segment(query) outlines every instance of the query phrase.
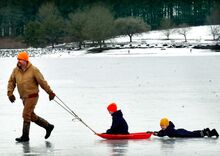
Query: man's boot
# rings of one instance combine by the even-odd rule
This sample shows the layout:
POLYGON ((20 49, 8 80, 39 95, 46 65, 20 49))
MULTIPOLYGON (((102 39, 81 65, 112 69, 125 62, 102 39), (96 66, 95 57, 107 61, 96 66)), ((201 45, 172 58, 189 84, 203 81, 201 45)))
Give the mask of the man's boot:
POLYGON ((30 126, 30 122, 28 122, 24 121, 23 124, 23 129, 22 136, 19 138, 14 139, 18 142, 25 142, 29 141, 29 134, 30 126))
POLYGON ((54 125, 53 125, 49 123, 44 119, 40 117, 38 117, 37 121, 35 121, 36 124, 44 128, 45 128, 46 132, 45 139, 49 138, 49 137, 51 133, 54 128, 54 125))
POLYGON ((218 138, 219 136, 218 131, 217 133, 216 129, 212 129, 210 133, 210 137, 215 136, 218 138))

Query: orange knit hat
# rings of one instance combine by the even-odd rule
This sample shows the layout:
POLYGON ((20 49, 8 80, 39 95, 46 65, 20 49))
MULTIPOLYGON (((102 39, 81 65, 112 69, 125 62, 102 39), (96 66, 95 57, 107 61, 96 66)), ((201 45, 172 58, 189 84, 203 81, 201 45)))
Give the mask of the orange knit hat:
POLYGON ((117 111, 117 105, 114 103, 110 103, 112 104, 109 104, 107 108, 109 110, 107 111, 113 112, 117 111))
POLYGON ((29 59, 29 57, 26 51, 20 51, 17 56, 17 59, 20 60, 28 61, 29 59))
POLYGON ((160 126, 168 126, 169 124, 169 120, 166 118, 162 118, 160 121, 160 126))

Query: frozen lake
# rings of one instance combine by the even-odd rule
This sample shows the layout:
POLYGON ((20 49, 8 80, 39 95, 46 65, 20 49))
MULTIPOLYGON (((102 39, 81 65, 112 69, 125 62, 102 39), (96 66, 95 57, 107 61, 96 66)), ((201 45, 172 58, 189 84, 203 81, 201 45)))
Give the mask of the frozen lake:
MULTIPOLYGON (((111 117, 106 110, 106 106, 112 102, 116 102, 123 113, 129 125, 129 132, 136 132, 152 130, 159 130, 159 120, 163 117, 167 117, 176 124, 176 128, 185 128, 189 130, 194 130, 206 128, 215 128, 220 132, 220 56, 187 56, 121 57, 84 57, 62 58, 30 58, 31 62, 39 68, 55 93, 69 106, 91 127, 97 132, 103 132, 111 126, 111 117)), ((23 107, 16 90, 15 93, 17 99, 15 103, 11 104, 8 100, 6 95, 8 78, 16 64, 16 58, 0 58, 0 117, 0 122, 1 126, 0 131, 0 155, 66 155, 127 155, 131 156, 136 155, 205 155, 210 155, 217 156, 220 152, 220 143, 219 139, 210 138, 194 139, 171 139, 166 137, 160 138, 153 136, 148 140, 125 140, 107 141, 95 136, 92 132, 79 122, 71 120, 73 118, 54 102, 49 102, 47 94, 42 90, 40 92, 40 98, 37 106, 35 112, 56 126, 51 136, 48 140, 44 140, 45 131, 33 123, 31 126, 29 143, 17 143, 13 140, 21 135, 22 121, 21 115, 23 107)))

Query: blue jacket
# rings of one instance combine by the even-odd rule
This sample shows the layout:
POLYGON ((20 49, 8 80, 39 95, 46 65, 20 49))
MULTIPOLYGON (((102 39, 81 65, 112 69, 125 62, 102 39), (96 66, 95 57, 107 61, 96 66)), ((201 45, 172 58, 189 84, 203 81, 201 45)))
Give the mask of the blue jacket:
POLYGON ((111 128, 106 131, 107 134, 129 134, 128 130, 128 126, 127 123, 123 117, 123 115, 121 111, 122 110, 119 110, 115 112, 112 115, 112 123, 111 128))
POLYGON ((188 137, 188 138, 203 137, 202 131, 200 130, 193 131, 189 131, 184 129, 175 129, 175 125, 170 121, 169 122, 169 126, 164 130, 160 130, 157 135, 157 136, 161 137, 165 136, 172 137, 179 137, 183 138, 188 137))

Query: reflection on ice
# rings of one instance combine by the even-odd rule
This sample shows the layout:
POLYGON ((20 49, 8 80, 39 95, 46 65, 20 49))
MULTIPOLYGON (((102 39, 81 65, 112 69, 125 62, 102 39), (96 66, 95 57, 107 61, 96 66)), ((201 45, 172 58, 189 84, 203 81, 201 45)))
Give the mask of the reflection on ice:
MULTIPOLYGON (((212 146, 217 147, 219 143, 217 138, 167 138, 169 137, 157 138, 156 137, 152 139, 153 142, 151 143, 155 144, 159 143, 160 145, 160 151, 165 154, 165 153, 169 155, 176 155, 170 153, 189 153, 198 152, 194 155, 200 155, 199 153, 203 153, 201 152, 202 150, 204 155, 209 154, 206 152, 210 150, 212 146), (201 148, 198 148, 199 147, 201 148)), ((215 153, 215 149, 211 152, 215 153)), ((216 150, 218 151, 217 148, 216 150)))
POLYGON ((37 146, 34 146, 30 143, 32 142, 26 142, 16 143, 16 145, 22 147, 23 151, 23 154, 26 155, 45 155, 49 153, 53 152, 54 147, 53 146, 51 142, 47 141, 46 140, 44 144, 41 144, 37 146))
POLYGON ((108 145, 106 146, 110 149, 109 150, 110 155, 125 155, 127 153, 128 149, 128 140, 101 140, 99 141, 98 142, 98 143, 104 145, 108 145))

